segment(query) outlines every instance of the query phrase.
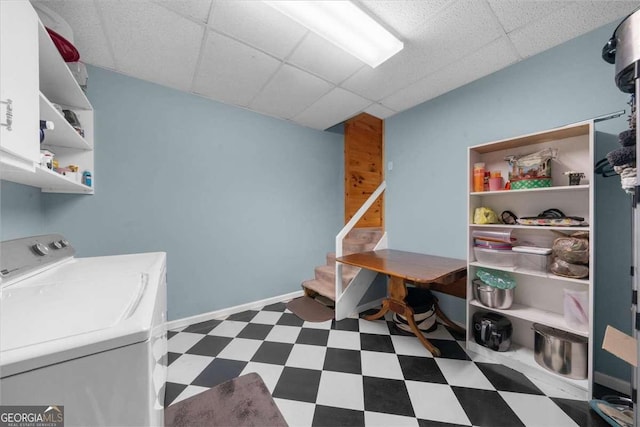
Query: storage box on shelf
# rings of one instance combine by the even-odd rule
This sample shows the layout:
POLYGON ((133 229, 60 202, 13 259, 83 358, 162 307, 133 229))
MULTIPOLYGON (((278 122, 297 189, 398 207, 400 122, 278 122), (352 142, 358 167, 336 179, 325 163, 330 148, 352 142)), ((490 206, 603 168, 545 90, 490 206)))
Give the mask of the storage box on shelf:
MULTIPOLYGON (((67 175, 55 171, 42 164, 37 156, 23 160, 31 167, 18 167, 4 161, 0 177, 5 180, 41 188, 43 192, 51 192, 93 194, 93 181, 90 186, 83 183, 81 177, 84 170, 94 172, 93 110, 91 105, 70 71, 29 2, 18 2, 21 8, 26 8, 37 22, 32 29, 36 33, 37 45, 27 46, 23 55, 35 55, 39 66, 39 72, 36 80, 11 81, 11 85, 35 88, 33 103, 35 111, 39 111, 39 119, 52 122, 55 128, 45 130, 45 140, 40 144, 37 130, 38 120, 33 120, 33 135, 21 140, 21 144, 28 146, 36 153, 42 148, 54 153, 61 169, 71 165, 78 166, 78 172, 71 172, 67 175), (69 122, 53 104, 59 105, 61 109, 73 111, 81 124, 83 136, 69 122)), ((2 38, 2 50, 10 38, 2 38)), ((7 12, 18 13, 8 9, 7 12)))
POLYGON ((485 355, 517 370, 559 387, 585 399, 591 398, 593 362, 593 308, 594 248, 593 169, 593 122, 584 122, 578 124, 515 138, 469 147, 468 154, 469 188, 468 205, 468 246, 467 349, 485 355), (539 151, 546 148, 558 149, 556 158, 551 160, 551 187, 513 190, 485 191, 474 191, 474 164, 483 163, 486 171, 499 173, 507 178, 512 167, 504 159, 509 156, 520 156, 539 151), (534 356, 534 324, 551 327, 587 339, 588 366, 586 379, 575 379, 553 372, 537 363, 534 356), (551 255, 541 254, 519 253, 518 245, 551 248, 559 233, 569 234, 576 231, 589 231, 589 277, 580 279, 564 277, 548 271, 551 255), (515 279, 517 284, 513 293, 513 303, 509 309, 489 308, 474 298, 472 283, 479 268, 487 270, 508 271, 515 279), (545 210, 553 208, 561 210, 565 215, 583 217, 585 222, 578 227, 507 224, 473 224, 475 208, 489 207, 500 216, 503 211, 511 211, 518 217, 535 217, 545 210), (472 318, 479 311, 499 313, 511 321, 513 327, 512 348, 504 352, 496 352, 480 345, 474 340, 472 318), (492 251, 474 246, 474 231, 511 232, 517 238, 515 251, 492 251), (566 293, 586 293, 586 307, 587 325, 569 324, 565 316, 564 300, 566 293), (579 185, 569 185, 568 171, 576 171, 586 174, 579 185))

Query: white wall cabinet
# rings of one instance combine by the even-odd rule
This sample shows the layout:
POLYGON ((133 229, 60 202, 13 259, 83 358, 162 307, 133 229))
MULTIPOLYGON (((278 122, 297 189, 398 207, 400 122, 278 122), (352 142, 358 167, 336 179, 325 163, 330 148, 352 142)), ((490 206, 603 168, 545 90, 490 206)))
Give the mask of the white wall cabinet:
POLYGON ((593 331, 594 259, 594 201, 593 156, 594 134, 593 122, 584 122, 578 124, 533 134, 471 147, 468 151, 469 188, 468 195, 469 222, 468 229, 467 349, 491 358, 505 365, 585 399, 591 398, 593 367, 593 331), (559 276, 547 271, 535 271, 522 269, 518 267, 500 267, 475 260, 473 230, 511 230, 518 238, 518 243, 526 242, 540 246, 551 247, 558 231, 567 234, 577 231, 589 231, 589 278, 576 279, 559 276), (535 152, 547 147, 558 148, 557 158, 552 161, 552 186, 545 188, 473 192, 473 168, 475 163, 484 161, 486 170, 500 171, 506 182, 510 165, 503 159, 510 155, 523 155, 535 152), (588 378, 583 380, 573 380, 539 366, 534 359, 534 322, 588 338, 588 378), (472 283, 479 268, 510 272, 516 280, 513 305, 510 309, 502 310, 487 308, 474 298, 472 283), (474 210, 479 207, 489 207, 499 215, 507 209, 520 217, 536 216, 545 210, 552 208, 560 209, 565 215, 583 217, 588 225, 576 227, 556 226, 535 226, 494 224, 482 225, 473 223, 474 210), (474 339, 473 328, 473 314, 479 311, 495 312, 507 317, 513 325, 512 347, 508 352, 497 352, 477 344, 474 339), (588 329, 574 329, 565 322, 563 302, 565 290, 588 292, 588 329), (570 186, 568 178, 564 173, 570 170, 582 172, 586 175, 579 185, 570 186))
POLYGON ((3 153, 2 159, 3 163, 26 170, 33 171, 33 164, 39 161, 40 155, 38 145, 32 142, 39 139, 38 125, 38 83, 39 75, 38 52, 38 15, 27 1, 2 1, 0 5, 0 124, 0 147, 3 153))
POLYGON ((29 1, 0 2, 2 19, 1 51, 2 55, 2 99, 11 98, 13 109, 13 128, 9 133, 3 125, 0 177, 5 180, 41 188, 43 192, 76 193, 93 194, 95 177, 92 176, 92 186, 84 185, 80 177, 85 170, 94 175, 93 130, 94 117, 92 107, 56 48, 29 1), (62 175, 40 164, 40 149, 46 149, 54 153, 60 167, 76 164, 79 168, 79 174, 62 175), (74 112, 82 126, 85 136, 80 136, 53 104, 74 112), (41 145, 39 135, 39 119, 54 122, 54 130, 45 130, 45 140, 41 145), (27 58, 29 66, 20 62, 11 62, 18 58, 27 58), (22 105, 28 110, 23 118, 22 105), (5 147, 5 135, 11 134, 5 147), (19 126, 20 132, 15 132, 19 126))

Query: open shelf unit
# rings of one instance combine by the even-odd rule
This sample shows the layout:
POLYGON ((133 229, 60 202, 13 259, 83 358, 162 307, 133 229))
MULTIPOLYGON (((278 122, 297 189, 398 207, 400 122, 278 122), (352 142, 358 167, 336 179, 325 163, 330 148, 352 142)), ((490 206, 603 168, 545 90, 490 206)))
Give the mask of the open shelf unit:
POLYGON ((567 391, 580 398, 590 399, 592 394, 593 370, 593 299, 594 257, 593 150, 594 133, 593 123, 589 121, 547 131, 470 147, 468 151, 468 221, 467 230, 468 250, 467 317, 467 349, 567 391), (551 247, 555 238, 580 231, 589 233, 589 277, 580 279, 563 277, 547 271, 526 269, 518 266, 506 267, 478 261, 475 256, 473 232, 478 230, 495 231, 509 231, 517 238, 516 245, 551 247), (473 168, 475 163, 484 162, 486 171, 500 171, 506 181, 511 167, 504 159, 510 155, 525 155, 539 151, 545 148, 557 148, 557 157, 551 161, 552 186, 546 188, 473 192, 473 168), (534 358, 534 324, 539 324, 587 338, 588 364, 586 380, 574 380, 539 365, 534 358), (507 310, 488 308, 474 298, 472 282, 478 269, 503 271, 511 274, 516 282, 513 305, 507 310), (480 207, 490 208, 499 215, 508 209, 518 217, 533 217, 550 208, 560 209, 565 215, 583 217, 585 223, 578 227, 493 224, 473 224, 474 210, 480 207), (512 344, 508 351, 498 352, 476 343, 474 336, 473 315, 478 312, 494 312, 506 317, 513 325, 512 344), (588 325, 583 330, 569 326, 565 320, 563 302, 565 290, 588 292, 588 325), (578 171, 586 174, 580 185, 569 186, 566 171, 578 171))
MULTIPOLYGON (((36 153, 42 148, 54 153, 60 167, 64 168, 70 165, 78 166, 78 172, 66 176, 40 165, 40 159, 26 158, 21 161, 11 161, 7 154, 2 153, 3 166, 0 179, 40 188, 45 192, 92 194, 95 181, 94 172, 94 150, 93 131, 94 121, 93 108, 58 51, 42 23, 33 12, 37 25, 37 52, 32 49, 25 50, 24 55, 36 55, 39 71, 37 81, 30 80, 11 82, 13 84, 39 88, 38 98, 24 100, 38 110, 39 119, 53 122, 55 129, 45 129, 45 140, 41 144, 37 137, 29 138, 21 143, 32 145, 36 153), (56 103, 61 109, 73 111, 81 124, 84 136, 71 126, 60 111, 53 105, 56 103), (84 185, 81 181, 82 171, 90 171, 92 175, 92 186, 84 185)), ((27 123, 35 129, 38 123, 27 123)), ((25 7, 33 7, 27 3, 25 7)))
POLYGON ((22 171, 18 169, 14 170, 7 169, 3 171, 3 178, 10 181, 19 182, 22 184, 41 188, 43 192, 72 193, 79 193, 92 194, 94 189, 68 177, 41 166, 37 165, 35 168, 35 173, 22 171))

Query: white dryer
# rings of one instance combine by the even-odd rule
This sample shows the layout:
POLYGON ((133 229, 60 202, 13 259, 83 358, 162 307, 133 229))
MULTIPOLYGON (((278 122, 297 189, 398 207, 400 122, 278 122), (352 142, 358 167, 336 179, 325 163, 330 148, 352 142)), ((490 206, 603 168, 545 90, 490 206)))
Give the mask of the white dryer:
POLYGON ((164 394, 167 366, 166 309, 166 254, 162 252, 86 258, 76 258, 74 249, 63 236, 53 234, 0 242, 0 401, 1 405, 64 405, 65 426, 132 426, 163 425, 164 394))

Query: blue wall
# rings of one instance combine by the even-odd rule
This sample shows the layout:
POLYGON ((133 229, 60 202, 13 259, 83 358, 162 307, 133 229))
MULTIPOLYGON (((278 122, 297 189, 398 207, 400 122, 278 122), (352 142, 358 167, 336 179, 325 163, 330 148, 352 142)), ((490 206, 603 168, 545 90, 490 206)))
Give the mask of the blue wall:
POLYGON ((313 277, 314 266, 322 264, 342 223, 343 185, 343 152, 341 135, 317 131, 97 68, 89 68, 90 86, 88 96, 95 110, 95 196, 44 195, 48 229, 64 233, 76 247, 80 257, 165 250, 168 254, 168 291, 169 319, 175 319, 300 290, 301 281, 313 277))
POLYGON ((21 185, 6 181, 0 181, 0 241, 47 233, 45 225, 44 205, 41 191, 37 188, 21 185))
MULTIPOLYGON (((614 83, 614 67, 601 60, 600 51, 616 26, 612 24, 516 64, 386 120, 386 159, 394 163, 393 171, 387 171, 386 222, 391 247, 466 259, 467 189, 467 147, 474 145, 569 124, 627 108, 628 95, 618 91, 614 83)), ((599 349, 606 324, 612 324, 625 331, 630 331, 630 280, 628 275, 630 260, 630 206, 628 198, 620 188, 618 178, 600 178, 596 180, 597 252, 595 303, 596 339, 595 348, 599 349)), ((627 127, 625 117, 597 124, 596 128, 599 133, 596 143, 599 158, 616 146, 614 135, 627 127)), ((601 350, 596 350, 595 370, 627 380, 631 377, 629 368, 615 357, 601 350)), ((444 295, 441 299, 446 312, 459 321, 464 321, 464 302, 444 295)))

